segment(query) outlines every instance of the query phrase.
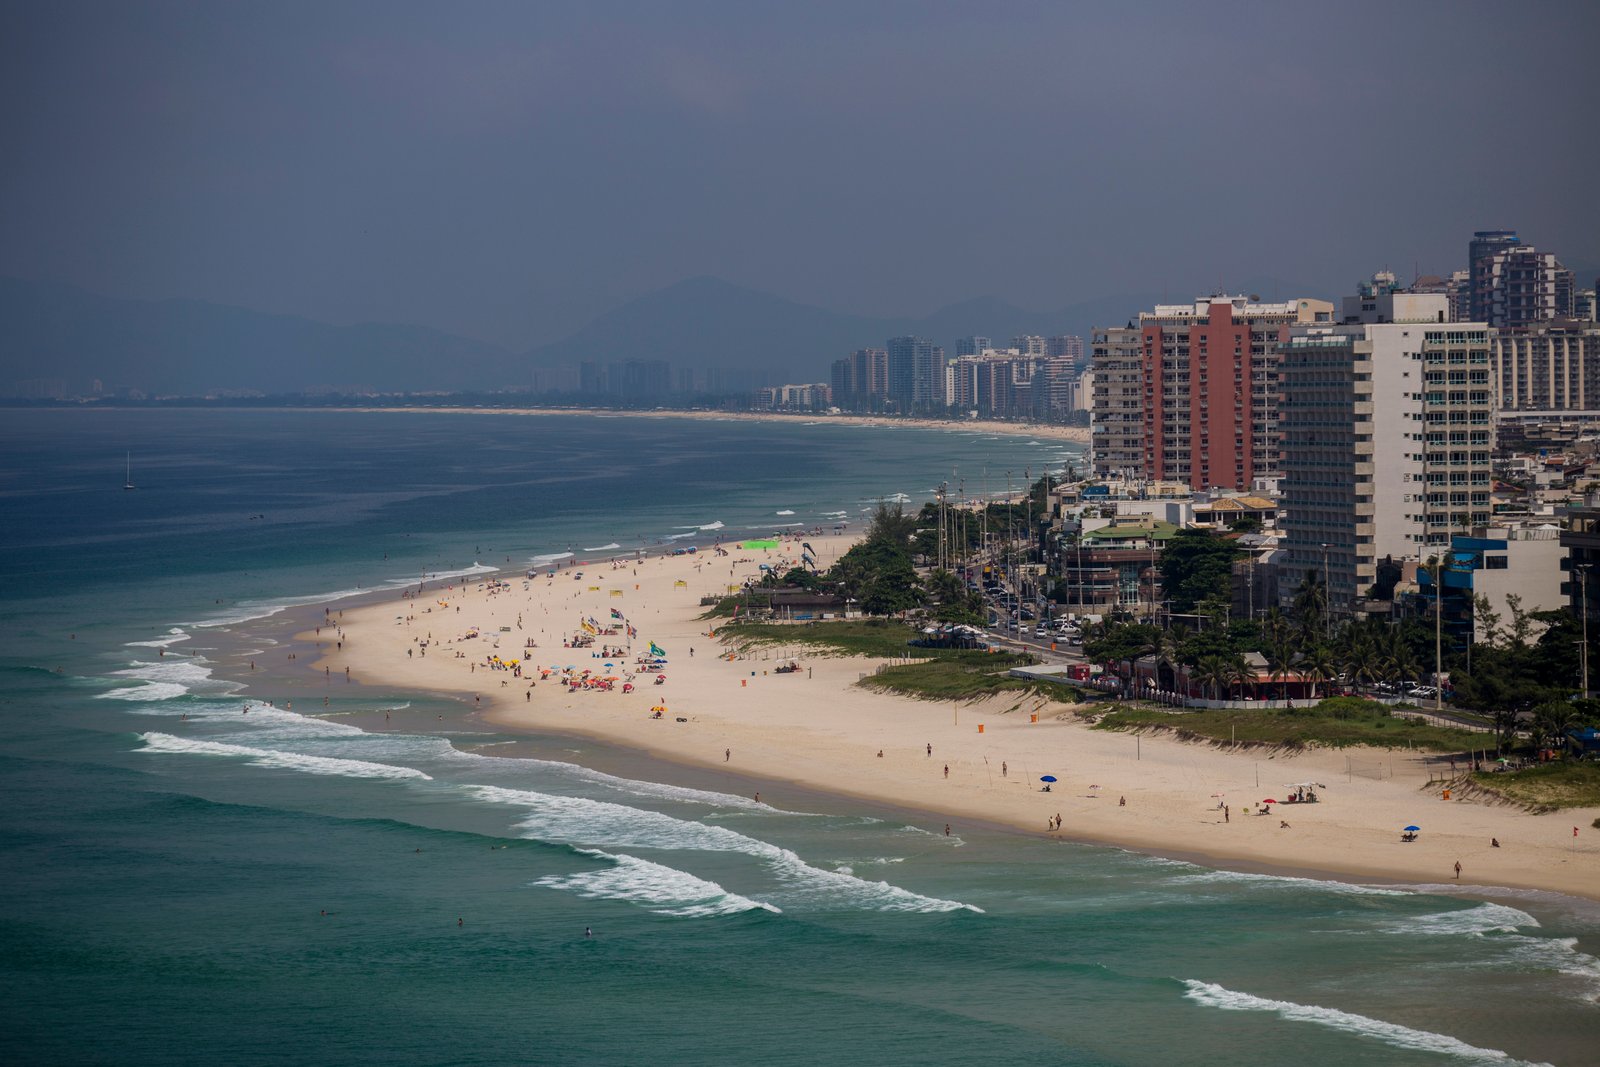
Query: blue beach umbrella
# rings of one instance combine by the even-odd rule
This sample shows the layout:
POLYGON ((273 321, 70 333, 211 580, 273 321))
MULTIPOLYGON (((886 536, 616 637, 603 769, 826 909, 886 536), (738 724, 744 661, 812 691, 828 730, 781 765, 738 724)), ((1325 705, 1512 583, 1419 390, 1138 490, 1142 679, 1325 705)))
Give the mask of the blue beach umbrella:
POLYGON ((1055 775, 1047 775, 1041 776, 1040 781, 1048 783, 1053 783, 1058 780, 1055 775))
POLYGON ((1404 832, 1416 832, 1420 831, 1420 827, 1415 825, 1410 825, 1404 828, 1404 832))

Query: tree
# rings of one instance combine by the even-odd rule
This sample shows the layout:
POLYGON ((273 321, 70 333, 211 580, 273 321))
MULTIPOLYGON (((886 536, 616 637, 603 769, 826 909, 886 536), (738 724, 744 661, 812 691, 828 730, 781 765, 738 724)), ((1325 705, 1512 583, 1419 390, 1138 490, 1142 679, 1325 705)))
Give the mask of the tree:
POLYGON ((1227 660, 1221 655, 1209 655, 1200 659, 1195 666, 1195 679, 1212 692, 1212 699, 1221 700, 1221 692, 1233 681, 1227 660))
POLYGON ((899 506, 880 505, 866 538, 846 552, 829 571, 827 577, 843 595, 857 599, 863 611, 876 615, 887 615, 909 610, 923 603, 923 596, 906 543, 915 520, 904 515, 899 506))
POLYGON ((1317 683, 1330 680, 1336 676, 1336 668, 1332 654, 1328 647, 1318 643, 1304 653, 1300 666, 1300 672, 1312 682, 1311 699, 1317 699, 1317 683))
POLYGON ((1308 570, 1293 598, 1292 608, 1302 647, 1319 643, 1325 635, 1327 599, 1325 588, 1315 570, 1308 570))
POLYGON ((1179 531, 1162 546, 1158 566, 1163 588, 1174 612, 1189 614, 1203 601, 1216 595, 1228 596, 1231 589, 1232 562, 1243 555, 1231 542, 1203 530, 1187 529, 1179 531))
POLYGON ((869 524, 866 541, 881 541, 903 549, 908 545, 918 526, 918 516, 906 514, 903 505, 897 502, 892 505, 880 500, 869 524))

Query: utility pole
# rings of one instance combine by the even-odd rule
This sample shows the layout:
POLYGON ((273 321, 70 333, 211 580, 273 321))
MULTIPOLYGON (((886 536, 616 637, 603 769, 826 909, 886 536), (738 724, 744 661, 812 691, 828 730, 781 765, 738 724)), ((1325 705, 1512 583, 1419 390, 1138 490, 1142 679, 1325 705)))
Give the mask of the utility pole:
POLYGON ((1442 712, 1442 582, 1443 558, 1436 555, 1432 561, 1433 581, 1435 596, 1434 610, 1435 620, 1436 655, 1436 668, 1434 680, 1436 714, 1442 712))
POLYGON ((1325 637, 1331 632, 1331 593, 1329 559, 1330 544, 1322 542, 1321 547, 1323 557, 1324 569, 1324 635, 1325 637))
POLYGON ((1580 647, 1580 658, 1583 694, 1586 699, 1590 696, 1588 654, 1589 650, 1587 633, 1588 627, 1587 594, 1588 575, 1591 564, 1579 564, 1572 569, 1579 577, 1579 584, 1581 609, 1582 641, 1580 647))

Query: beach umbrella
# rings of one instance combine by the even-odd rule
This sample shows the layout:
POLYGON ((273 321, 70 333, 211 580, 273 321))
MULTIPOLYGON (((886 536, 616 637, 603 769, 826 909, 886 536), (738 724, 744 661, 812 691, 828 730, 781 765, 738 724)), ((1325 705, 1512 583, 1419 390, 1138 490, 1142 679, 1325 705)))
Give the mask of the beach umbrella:
POLYGON ((1404 828, 1404 832, 1416 832, 1420 831, 1420 827, 1415 825, 1410 825, 1404 828))
POLYGON ((1040 778, 1041 782, 1053 783, 1059 780, 1053 775, 1045 775, 1040 778))
POLYGON ((1262 800, 1262 803, 1267 804, 1274 804, 1279 803, 1276 799, 1269 798, 1262 800))

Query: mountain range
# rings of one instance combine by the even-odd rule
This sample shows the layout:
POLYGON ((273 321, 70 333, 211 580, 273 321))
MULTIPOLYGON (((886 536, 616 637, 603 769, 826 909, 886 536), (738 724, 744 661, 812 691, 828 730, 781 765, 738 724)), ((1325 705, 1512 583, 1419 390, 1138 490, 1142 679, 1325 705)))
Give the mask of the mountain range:
MULTIPOLYGON (((104 296, 62 283, 0 278, 0 396, 50 396, 133 390, 157 396, 231 393, 480 391, 530 388, 537 367, 663 359, 677 368, 743 369, 775 383, 827 381, 831 362, 860 347, 882 347, 888 338, 910 333, 931 338, 951 351, 957 337, 982 335, 1003 346, 1015 335, 1089 334, 1093 328, 1120 324, 1156 302, 1179 298, 1169 293, 1131 293, 1068 305, 1049 312, 1029 311, 992 297, 962 301, 922 317, 873 317, 831 311, 708 277, 697 277, 646 294, 607 312, 564 339, 523 352, 421 326, 383 322, 342 326, 197 300, 139 300, 104 296)), ((1238 288, 1280 299, 1319 292, 1275 282, 1238 288)))

